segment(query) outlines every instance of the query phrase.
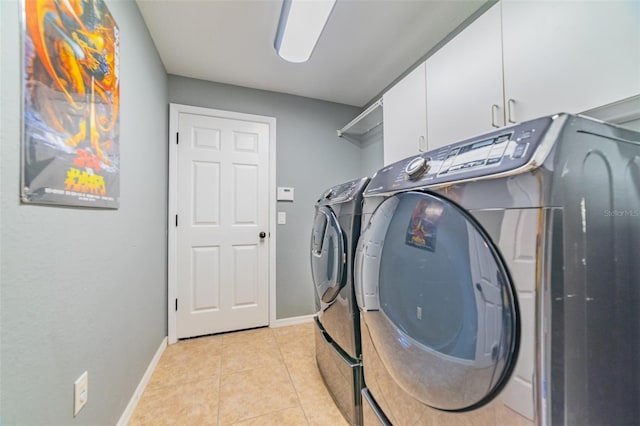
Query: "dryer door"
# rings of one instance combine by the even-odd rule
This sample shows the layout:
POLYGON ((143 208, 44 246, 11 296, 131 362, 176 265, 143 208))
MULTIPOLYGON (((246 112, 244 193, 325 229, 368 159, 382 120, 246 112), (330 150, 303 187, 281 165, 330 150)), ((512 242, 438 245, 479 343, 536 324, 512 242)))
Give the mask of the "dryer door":
MULTIPOLYGON (((466 410, 478 407, 490 401, 505 384, 513 368, 518 348, 518 311, 513 287, 501 257, 486 233, 470 215, 451 201, 429 193, 407 192, 388 198, 375 211, 360 240, 356 262, 356 291, 363 318, 367 324, 371 339, 385 368, 404 390, 419 401, 432 407, 445 410, 466 410)), ((365 376, 367 366, 364 353, 365 376)))
POLYGON ((319 299, 322 303, 322 309, 333 302, 345 284, 344 274, 346 257, 346 245, 342 230, 334 213, 329 207, 323 206, 318 208, 314 222, 311 239, 311 266, 313 279, 319 299))

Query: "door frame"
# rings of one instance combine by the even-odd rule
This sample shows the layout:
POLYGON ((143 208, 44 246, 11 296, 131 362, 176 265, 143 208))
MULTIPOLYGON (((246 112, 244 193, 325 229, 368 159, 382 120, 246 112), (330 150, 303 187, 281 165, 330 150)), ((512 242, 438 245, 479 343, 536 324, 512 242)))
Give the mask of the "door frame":
POLYGON ((167 228, 168 245, 167 274, 167 298, 168 344, 177 343, 177 334, 176 330, 177 318, 175 307, 175 301, 177 297, 177 228, 175 222, 175 217, 177 213, 178 163, 178 152, 176 140, 179 127, 179 117, 181 113, 201 115, 224 118, 235 120, 263 123, 269 126, 268 203, 268 227, 269 231, 268 246, 269 267, 268 277, 269 297, 268 308, 270 325, 275 322, 276 306, 276 263, 275 259, 276 247, 276 136, 276 117, 270 117, 180 104, 170 103, 169 136, 169 165, 167 228))

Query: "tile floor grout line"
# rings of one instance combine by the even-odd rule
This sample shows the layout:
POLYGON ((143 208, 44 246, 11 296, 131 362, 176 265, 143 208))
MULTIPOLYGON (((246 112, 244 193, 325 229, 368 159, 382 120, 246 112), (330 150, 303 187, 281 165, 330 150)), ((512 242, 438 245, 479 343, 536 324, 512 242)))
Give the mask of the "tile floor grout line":
MULTIPOLYGON (((242 419, 229 425, 230 426, 232 426, 240 424, 251 420, 281 412, 288 410, 290 410, 296 407, 287 407, 269 413, 257 415, 252 417, 242 419)), ((309 424, 307 421, 307 425, 309 424)), ((305 419, 306 421, 306 416, 305 419)))
POLYGON ((298 404, 305 418, 307 425, 310 425, 310 421, 304 408, 297 388, 296 387, 290 372, 289 367, 284 356, 281 345, 276 336, 276 342, 285 367, 290 381, 293 388, 296 394, 296 399, 298 400, 298 404))

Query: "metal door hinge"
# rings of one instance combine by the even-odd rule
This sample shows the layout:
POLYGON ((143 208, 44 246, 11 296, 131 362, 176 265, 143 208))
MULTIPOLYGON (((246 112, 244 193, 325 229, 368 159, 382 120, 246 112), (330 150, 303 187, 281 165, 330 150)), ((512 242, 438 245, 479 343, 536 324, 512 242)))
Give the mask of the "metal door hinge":
POLYGON ((176 132, 176 144, 179 144, 179 132, 176 132))
POLYGON ((175 225, 177 228, 178 224, 178 215, 175 215, 175 225))
POLYGON ((178 309, 178 300, 176 297, 175 302, 175 310, 177 313, 178 309))

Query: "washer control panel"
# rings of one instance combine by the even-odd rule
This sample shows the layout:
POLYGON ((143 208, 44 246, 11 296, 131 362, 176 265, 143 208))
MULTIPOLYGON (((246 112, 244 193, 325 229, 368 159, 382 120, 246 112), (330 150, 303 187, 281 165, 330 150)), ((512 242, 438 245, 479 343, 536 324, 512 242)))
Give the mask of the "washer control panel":
POLYGON ((478 178, 517 169, 528 163, 553 120, 551 117, 545 117, 492 132, 488 134, 450 145, 399 161, 383 168, 376 173, 365 191, 365 195, 432 185, 452 181, 478 178))
POLYGON ((332 204, 349 201, 353 198, 355 194, 362 190, 366 186, 369 181, 369 178, 361 178, 338 185, 326 190, 318 201, 321 204, 332 204))

